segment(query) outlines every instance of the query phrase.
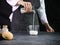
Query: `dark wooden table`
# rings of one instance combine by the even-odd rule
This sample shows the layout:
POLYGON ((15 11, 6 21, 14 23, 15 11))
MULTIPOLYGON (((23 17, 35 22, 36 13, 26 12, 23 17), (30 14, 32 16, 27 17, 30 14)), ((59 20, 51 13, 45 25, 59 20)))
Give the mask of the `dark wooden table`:
POLYGON ((36 36, 32 36, 25 32, 21 33, 23 32, 19 33, 14 33, 14 39, 9 41, 10 40, 0 40, 0 45, 60 45, 60 33, 59 32, 49 33, 45 32, 41 32, 36 36))

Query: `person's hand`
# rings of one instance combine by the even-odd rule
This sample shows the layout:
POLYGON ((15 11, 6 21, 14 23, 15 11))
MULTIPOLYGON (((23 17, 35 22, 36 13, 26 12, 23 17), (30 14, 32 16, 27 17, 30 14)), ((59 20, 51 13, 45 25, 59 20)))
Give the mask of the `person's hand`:
POLYGON ((23 6, 24 6, 24 10, 27 12, 31 12, 32 10, 32 6, 31 2, 26 2, 22 0, 23 1, 19 0, 21 1, 18 1, 18 5, 19 4, 23 6))
POLYGON ((45 24, 46 28, 46 31, 49 32, 54 32, 54 29, 47 23, 45 24))
POLYGON ((46 27, 46 31, 49 32, 54 32, 54 29, 50 26, 49 25, 47 29, 46 27))

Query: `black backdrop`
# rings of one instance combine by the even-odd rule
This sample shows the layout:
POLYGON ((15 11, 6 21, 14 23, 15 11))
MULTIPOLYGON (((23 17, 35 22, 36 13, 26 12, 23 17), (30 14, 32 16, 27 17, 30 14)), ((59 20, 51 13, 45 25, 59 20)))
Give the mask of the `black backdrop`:
MULTIPOLYGON (((55 30, 56 32, 60 32, 60 23, 59 25, 60 21, 60 5, 58 4, 60 4, 59 0, 55 1, 56 0, 45 0, 45 6, 46 4, 45 8, 46 6, 46 12, 48 20, 50 24, 55 30)), ((41 26, 41 30, 45 30, 45 27, 41 24, 40 28, 41 26)), ((1 8, 0 10, 1 12, 1 8)), ((0 6, 1 6, 1 5, 0 4, 0 6)))
POLYGON ((55 30, 55 31, 60 32, 60 4, 59 0, 45 0, 46 8, 47 17, 50 24, 55 30))

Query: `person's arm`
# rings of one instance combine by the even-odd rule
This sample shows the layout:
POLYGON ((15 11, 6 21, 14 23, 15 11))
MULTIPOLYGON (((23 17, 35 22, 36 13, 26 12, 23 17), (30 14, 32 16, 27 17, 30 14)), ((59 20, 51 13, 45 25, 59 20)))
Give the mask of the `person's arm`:
POLYGON ((54 32, 53 28, 49 25, 46 14, 45 9, 45 5, 44 0, 40 0, 40 5, 41 5, 39 9, 37 9, 38 13, 42 23, 46 28, 46 31, 49 32, 54 32))
POLYGON ((42 23, 42 24, 47 23, 48 23, 47 16, 46 17, 45 7, 44 0, 40 0, 40 8, 38 9, 37 10, 42 23))
POLYGON ((19 0, 6 0, 9 5, 14 6, 16 5, 19 0))
POLYGON ((23 0, 6 0, 9 5, 14 6, 18 6, 23 4, 23 0))
POLYGON ((13 12, 19 7, 18 2, 20 0, 6 0, 7 3, 11 6, 12 6, 12 10, 13 12))
MULTIPOLYGON (((24 8, 26 12, 31 12, 32 10, 32 6, 31 2, 27 2, 22 0, 6 0, 8 4, 12 6, 13 9, 17 8, 15 9, 17 9, 19 5, 22 5, 24 8)), ((15 11, 14 9, 13 11, 15 11)))

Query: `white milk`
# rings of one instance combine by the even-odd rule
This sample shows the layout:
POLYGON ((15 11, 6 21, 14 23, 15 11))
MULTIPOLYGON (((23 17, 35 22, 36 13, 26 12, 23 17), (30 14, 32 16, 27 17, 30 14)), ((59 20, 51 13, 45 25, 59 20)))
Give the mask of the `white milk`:
POLYGON ((30 30, 29 33, 31 35, 38 35, 38 31, 36 30, 30 30))

